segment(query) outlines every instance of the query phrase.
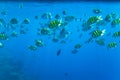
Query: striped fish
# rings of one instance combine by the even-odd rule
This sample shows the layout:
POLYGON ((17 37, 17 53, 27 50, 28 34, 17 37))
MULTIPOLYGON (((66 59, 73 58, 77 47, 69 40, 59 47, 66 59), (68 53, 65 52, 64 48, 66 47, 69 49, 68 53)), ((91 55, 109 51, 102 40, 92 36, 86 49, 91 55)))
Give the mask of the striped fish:
POLYGON ((61 20, 54 20, 50 22, 48 27, 51 29, 54 29, 60 26, 61 24, 61 20))
POLYGON ((117 43, 115 42, 111 42, 108 44, 108 48, 113 48, 117 47, 117 43))
POLYGON ((101 16, 92 16, 94 17, 90 17, 87 21, 88 24, 90 25, 96 23, 100 20, 102 20, 101 16))
POLYGON ((106 30, 96 30, 92 32, 92 37, 95 38, 99 37, 104 35, 105 31, 106 30))
POLYGON ((116 32, 113 34, 113 37, 120 37, 120 31, 116 32))
POLYGON ((120 18, 116 19, 115 19, 111 22, 111 26, 114 27, 115 27, 115 26, 120 24, 120 18))
POLYGON ((8 40, 8 38, 7 33, 6 35, 3 31, 1 34, 0 32, 0 40, 8 40))

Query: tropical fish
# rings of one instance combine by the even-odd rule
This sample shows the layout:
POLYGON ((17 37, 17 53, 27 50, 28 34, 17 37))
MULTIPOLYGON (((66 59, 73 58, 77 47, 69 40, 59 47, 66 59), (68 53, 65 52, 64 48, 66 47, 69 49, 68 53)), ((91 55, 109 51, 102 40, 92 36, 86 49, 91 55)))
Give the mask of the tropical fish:
POLYGON ((113 32, 115 33, 111 36, 116 37, 120 37, 120 31, 116 31, 118 32, 113 32))
POLYGON ((13 18, 10 20, 10 24, 18 24, 18 22, 17 18, 13 18))
POLYGON ((111 26, 114 27, 115 27, 115 26, 120 24, 120 18, 116 19, 115 19, 111 22, 111 26))
POLYGON ((77 49, 81 48, 82 46, 82 45, 78 43, 79 44, 75 44, 74 48, 77 49))
POLYGON ((31 21, 27 18, 25 18, 22 23, 25 24, 29 24, 30 22, 31 21))
POLYGON ((55 29, 59 27, 61 25, 62 21, 63 20, 54 20, 50 22, 48 27, 51 29, 55 29))
POLYGON ((107 24, 104 20, 100 20, 100 21, 96 23, 96 26, 106 26, 107 24))
POLYGON ((61 53, 61 49, 59 49, 56 54, 57 54, 58 57, 61 53))
POLYGON ((62 13, 64 15, 66 15, 66 11, 64 9, 62 13))
POLYGON ((56 14, 55 17, 55 19, 60 19, 60 15, 58 14, 56 14))
POLYGON ((11 34, 12 37, 17 37, 18 35, 19 34, 15 31, 14 30, 11 34))
POLYGON ((93 29, 93 25, 88 25, 84 23, 83 23, 82 27, 82 31, 87 31, 91 29, 92 27, 93 29))
POLYGON ((30 45, 28 48, 33 51, 37 50, 37 47, 33 45, 30 45))
POLYGON ((92 38, 96 38, 104 35, 105 33, 105 29, 101 30, 94 30, 92 33, 92 38))
POLYGON ((101 20, 102 20, 102 16, 93 16, 91 17, 87 20, 88 25, 89 24, 90 25, 96 23, 101 20))
POLYGON ((105 44, 105 39, 99 39, 95 41, 97 42, 96 43, 99 45, 104 46, 105 44))
POLYGON ((2 32, 0 34, 0 40, 8 40, 8 35, 6 33, 2 32))
POLYGON ((62 38, 67 38, 70 33, 71 32, 69 32, 64 28, 60 31, 59 35, 60 33, 59 37, 62 38))
POLYGON ((52 19, 52 17, 51 13, 47 12, 49 13, 43 13, 41 16, 42 19, 50 19, 48 20, 52 19))
POLYGON ((104 20, 107 22, 113 21, 112 20, 112 15, 111 14, 107 14, 104 20))
POLYGON ((98 14, 102 13, 102 10, 97 8, 95 8, 94 10, 93 8, 93 13, 98 14))
POLYGON ((117 47, 117 43, 115 42, 111 42, 108 44, 108 48, 113 48, 117 47))
POLYGON ((45 45, 42 40, 38 40, 40 39, 36 40, 35 41, 35 45, 38 47, 43 47, 45 45))
POLYGON ((41 29, 41 34, 43 35, 47 35, 51 33, 50 29, 47 27, 45 27, 41 29))

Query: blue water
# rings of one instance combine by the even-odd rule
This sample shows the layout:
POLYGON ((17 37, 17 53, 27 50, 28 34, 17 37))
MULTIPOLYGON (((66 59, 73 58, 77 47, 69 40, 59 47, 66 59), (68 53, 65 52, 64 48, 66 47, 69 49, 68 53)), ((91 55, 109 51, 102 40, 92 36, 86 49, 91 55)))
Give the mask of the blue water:
MULTIPOLYGON (((63 10, 66 10, 67 14, 70 15, 76 16, 77 18, 81 18, 84 20, 88 19, 88 17, 96 15, 91 11, 95 8, 99 8, 102 9, 102 17, 112 12, 116 12, 119 16, 120 12, 119 10, 120 8, 120 3, 118 2, 114 3, 94 2, 82 2, 54 3, 50 3, 20 2, 1 2, 0 5, 0 10, 1 12, 4 8, 7 13, 4 17, 1 13, 0 18, 4 18, 6 22, 9 22, 11 18, 16 17, 20 23, 25 18, 29 18, 31 23, 27 26, 29 30, 26 35, 22 34, 19 34, 17 38, 11 38, 7 41, 3 41, 4 45, 4 47, 0 49, 0 53, 1 57, 3 57, 0 61, 1 65, 0 70, 0 80, 120 80, 120 46, 119 42, 117 47, 113 49, 107 49, 106 46, 102 46, 98 45, 94 42, 93 43, 85 44, 84 42, 89 36, 81 30, 77 33, 76 26, 82 27, 81 26, 82 22, 74 22, 74 21, 69 23, 69 26, 67 26, 67 29, 72 32, 72 33, 69 38, 70 39, 65 39, 66 43, 61 45, 58 41, 57 43, 54 42, 46 36, 36 34, 37 28, 41 27, 39 24, 43 22, 40 19, 41 14, 45 13, 46 12, 51 12, 52 16, 58 13, 61 14, 63 10), (35 51, 28 50, 28 46, 34 44, 34 43, 36 39, 42 39, 46 44, 46 46, 39 48, 35 51), (6 73, 12 74, 10 73, 13 73, 15 69, 14 66, 15 66, 18 65, 20 70, 18 74, 19 75, 24 75, 24 79, 16 79, 15 77, 11 78, 9 77, 11 76, 6 73), (78 53, 74 54, 73 55, 71 51, 73 50, 75 44, 76 44, 81 42, 82 46, 78 51, 78 53), (9 57, 11 61, 11 57, 12 58, 12 62, 15 64, 11 66, 8 65, 11 63, 7 63, 4 61, 9 61, 9 57), (61 49, 61 53, 58 57, 56 54, 59 49, 61 49), (35 20, 34 17, 36 15, 40 16, 38 20, 35 20), (83 34, 82 39, 78 37, 81 32, 83 34), (20 9, 20 4, 24 5, 20 9), (11 71, 12 66, 14 69, 12 70, 11 71), (8 78, 3 78, 3 77, 7 77, 8 78)), ((119 29, 120 29, 119 27, 112 29, 111 30, 110 25, 106 25, 108 26, 102 26, 102 29, 106 29, 107 31, 105 32, 113 32, 119 29)), ((105 37, 106 41, 106 45, 109 41, 120 41, 120 38, 113 39, 108 37, 105 37)), ((16 30, 14 31, 18 31, 20 30, 16 30)))

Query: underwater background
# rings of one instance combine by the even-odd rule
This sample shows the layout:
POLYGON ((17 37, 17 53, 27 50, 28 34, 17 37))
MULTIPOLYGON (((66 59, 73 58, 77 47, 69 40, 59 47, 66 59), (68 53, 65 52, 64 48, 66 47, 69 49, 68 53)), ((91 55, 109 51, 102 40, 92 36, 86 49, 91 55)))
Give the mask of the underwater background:
POLYGON ((35 2, 33 1, 29 2, 25 2, 15 1, 17 2, 5 1, 7 2, 2 1, 0 4, 0 80, 120 80, 120 17, 120 2, 92 2, 94 1, 88 2, 49 2, 35 2))

